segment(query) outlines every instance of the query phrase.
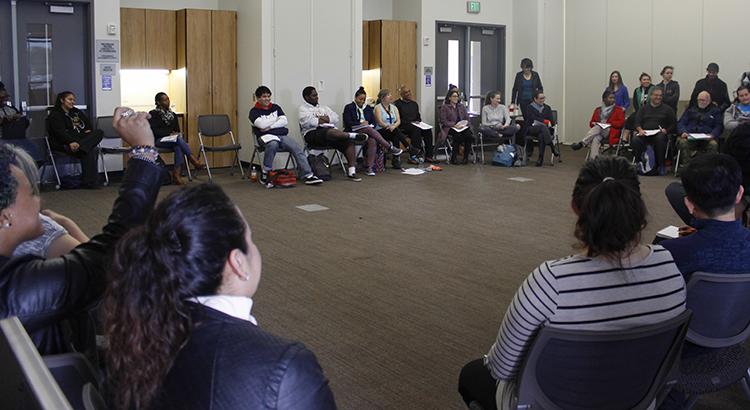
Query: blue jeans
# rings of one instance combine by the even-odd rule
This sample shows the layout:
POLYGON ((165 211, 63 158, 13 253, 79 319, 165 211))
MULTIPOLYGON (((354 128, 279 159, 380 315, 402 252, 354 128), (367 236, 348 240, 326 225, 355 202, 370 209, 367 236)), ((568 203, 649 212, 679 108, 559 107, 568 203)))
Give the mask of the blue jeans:
POLYGON ((301 177, 306 177, 312 174, 310 166, 302 150, 294 139, 287 135, 277 136, 280 141, 271 141, 263 145, 265 154, 264 153, 263 170, 267 172, 273 170, 273 161, 276 154, 279 150, 287 151, 294 156, 301 173, 301 177))
POLYGON ((189 146, 181 136, 178 136, 175 142, 160 142, 161 138, 157 138, 155 145, 157 148, 170 149, 174 151, 174 166, 182 166, 185 156, 193 156, 189 146))

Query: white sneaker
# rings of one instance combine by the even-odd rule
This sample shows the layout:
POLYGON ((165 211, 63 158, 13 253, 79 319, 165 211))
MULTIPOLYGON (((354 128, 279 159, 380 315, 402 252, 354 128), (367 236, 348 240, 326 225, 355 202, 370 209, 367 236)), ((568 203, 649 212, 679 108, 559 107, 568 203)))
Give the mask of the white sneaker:
POLYGON ((318 177, 313 174, 308 175, 310 176, 304 177, 304 183, 307 185, 315 185, 323 183, 323 180, 318 178, 318 177))
POLYGON ((347 175, 347 178, 354 182, 361 182, 362 180, 361 178, 356 175, 356 173, 351 174, 347 175))

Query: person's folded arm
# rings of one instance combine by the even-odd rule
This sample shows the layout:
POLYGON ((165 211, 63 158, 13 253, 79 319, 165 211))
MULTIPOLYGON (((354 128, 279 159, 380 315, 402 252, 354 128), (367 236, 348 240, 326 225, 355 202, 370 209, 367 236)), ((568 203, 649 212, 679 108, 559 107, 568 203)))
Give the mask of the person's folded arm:
POLYGON ((296 409, 323 410, 336 409, 335 401, 327 380, 314 354, 299 343, 290 348, 289 359, 286 364, 286 370, 279 386, 277 402, 274 407, 279 410, 296 409))

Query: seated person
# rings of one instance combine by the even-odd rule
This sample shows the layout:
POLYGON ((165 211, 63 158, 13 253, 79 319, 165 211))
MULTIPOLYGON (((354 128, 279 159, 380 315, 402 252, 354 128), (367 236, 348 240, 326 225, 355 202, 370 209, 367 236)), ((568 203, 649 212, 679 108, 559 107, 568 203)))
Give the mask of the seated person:
MULTIPOLYGON (((659 243, 671 253, 678 268, 687 281, 692 273, 701 272, 720 274, 748 274, 748 262, 750 258, 750 230, 744 228, 735 213, 736 206, 740 204, 744 191, 742 184, 742 174, 739 164, 732 157, 722 154, 708 154, 694 158, 681 174, 681 180, 685 195, 683 201, 693 218, 692 225, 696 230, 686 236, 659 243)), ((672 389, 667 400, 660 408, 683 408, 687 398, 676 389, 672 389)), ((700 347, 686 341, 682 353, 683 357, 692 357, 710 352, 708 348, 700 347)))
POLYGON ((326 105, 319 105, 319 97, 315 87, 309 86, 304 88, 302 93, 304 102, 299 108, 299 122, 301 132, 305 141, 311 148, 320 147, 331 147, 343 153, 348 164, 347 176, 351 181, 360 182, 361 178, 356 175, 356 156, 355 143, 364 143, 368 138, 367 134, 341 131, 335 128, 338 121, 338 115, 326 105))
MULTIPOLYGON (((111 214, 102 232, 61 257, 45 259, 31 255, 12 258, 13 252, 20 243, 36 238, 44 232, 39 216, 40 198, 33 194, 33 185, 24 175, 12 150, 0 144, 0 277, 5 278, 0 283, 0 317, 18 316, 42 356, 70 351, 70 342, 63 321, 79 314, 102 297, 105 285, 106 258, 120 237, 131 228, 144 222, 156 200, 160 185, 161 169, 156 163, 157 152, 153 147, 153 135, 149 127, 146 113, 135 114, 131 109, 117 108, 114 114, 114 126, 124 141, 134 147, 120 189, 111 214)), ((78 351, 85 351, 92 346, 76 346, 78 351)))
POLYGON ((635 115, 634 125, 636 130, 636 135, 632 138, 631 145, 635 156, 637 160, 642 160, 648 144, 654 146, 656 168, 650 171, 648 175, 658 175, 663 170, 666 151, 668 134, 674 130, 676 122, 675 114, 672 108, 662 103, 663 90, 659 88, 653 88, 651 94, 649 102, 640 109, 635 115), (657 133, 649 136, 645 135, 647 131, 658 131, 657 133))
POLYGON ((634 111, 626 119, 622 136, 625 141, 629 141, 631 134, 635 129, 635 125, 634 123, 636 114, 643 106, 649 104, 651 92, 654 86, 651 81, 651 76, 644 72, 639 76, 640 86, 634 90, 632 98, 632 104, 634 111))
POLYGON ((376 120, 373 108, 366 104, 367 94, 362 86, 355 92, 354 101, 348 104, 344 107, 343 116, 344 131, 349 132, 359 132, 367 135, 367 149, 365 155, 366 171, 366 175, 375 177, 374 162, 376 158, 378 145, 395 157, 400 156, 403 150, 384 139, 382 135, 375 129, 376 120))
POLYGON ((731 102, 729 97, 727 85, 724 81, 718 78, 719 68, 718 64, 712 62, 708 64, 706 71, 707 73, 706 77, 697 81, 692 92, 689 104, 690 107, 697 105, 697 98, 699 93, 703 91, 709 92, 712 101, 718 106, 720 111, 722 112, 728 108, 731 102))
POLYGON ((590 159, 595 159, 599 154, 603 139, 612 146, 619 142, 620 133, 625 121, 624 110, 615 104, 615 96, 611 91, 607 90, 602 94, 602 106, 595 109, 593 113, 589 124, 590 130, 581 142, 574 143, 571 148, 576 151, 586 146, 591 146, 591 150, 590 159), (608 124, 611 126, 603 128, 600 123, 608 124))
POLYGON ((300 343, 279 337, 260 328, 251 311, 261 276, 261 256, 252 238, 251 229, 240 211, 219 186, 214 184, 202 184, 174 192, 160 202, 144 226, 134 229, 119 244, 114 254, 111 280, 103 306, 105 328, 110 341, 107 357, 110 398, 119 408, 228 409, 335 409, 335 402, 327 380, 314 354, 300 343))
POLYGON ((400 130, 409 138, 411 145, 420 150, 417 155, 421 162, 433 162, 433 133, 432 128, 424 129, 418 127, 413 123, 420 123, 422 120, 418 103, 413 98, 412 91, 406 86, 401 86, 399 89, 400 98, 394 102, 401 118, 400 130))
POLYGON ((179 122, 177 117, 170 107, 170 100, 167 94, 163 92, 158 92, 155 97, 156 108, 149 113, 151 117, 149 120, 155 139, 155 147, 160 148, 169 149, 174 151, 174 165, 172 175, 172 180, 175 185, 184 185, 181 175, 185 155, 197 171, 206 167, 192 154, 188 144, 181 135, 179 122), (161 141, 165 137, 176 137, 175 141, 161 141))
POLYGON ((76 97, 71 91, 65 91, 57 95, 54 106, 47 117, 47 125, 51 150, 59 152, 63 152, 80 160, 82 169, 81 188, 88 189, 98 189, 98 144, 102 141, 103 134, 101 130, 93 130, 87 116, 81 111, 75 107, 76 97))
POLYGON ((324 181, 315 176, 304 153, 293 138, 288 135, 289 131, 287 127, 288 120, 281 106, 271 103, 271 91, 268 87, 261 85, 255 90, 256 105, 249 111, 249 119, 254 134, 260 147, 264 147, 264 157, 261 175, 259 179, 260 183, 268 187, 273 187, 268 178, 268 173, 273 170, 273 160, 278 150, 283 149, 293 155, 300 170, 302 179, 306 185, 316 185, 324 181))
MULTIPOLYGON (((398 148, 402 145, 408 148, 410 152, 410 163, 418 163, 418 159, 417 155, 419 150, 409 145, 404 134, 400 129, 401 121, 399 111, 392 102, 393 99, 389 89, 383 89, 379 91, 378 96, 374 110, 375 128, 384 138, 392 143, 394 147, 398 148)), ((400 155, 392 155, 392 167, 395 169, 401 169, 400 155)))
MULTIPOLYGON (((81 243, 90 241, 89 239, 72 220, 51 210, 44 210, 39 215, 43 230, 41 235, 33 239, 22 242, 13 250, 12 257, 19 257, 25 255, 34 255, 44 259, 59 257, 69 252, 81 243)), ((40 193, 37 181, 39 181, 39 170, 35 162, 27 152, 14 145, 6 145, 15 157, 16 165, 20 168, 27 180, 31 182, 32 195, 38 197, 40 193)))
POLYGON ((750 86, 742 85, 737 90, 737 97, 735 101, 724 113, 723 124, 726 135, 731 134, 737 126, 743 123, 750 123, 750 86))
POLYGON ((10 104, 10 96, 6 90, 3 87, 0 91, 0 139, 7 139, 5 140, 25 138, 27 129, 30 123, 27 117, 10 104))
POLYGON ((640 245, 640 236, 646 225, 647 209, 640 192, 637 174, 628 161, 622 157, 600 156, 584 165, 574 186, 571 207, 578 217, 574 234, 580 242, 581 253, 553 261, 544 262, 529 275, 516 293, 505 314, 496 341, 485 358, 471 362, 463 368, 459 381, 459 391, 467 404, 476 401, 485 409, 496 408, 507 409, 517 394, 516 384, 519 373, 540 326, 553 326, 560 329, 595 331, 624 330, 666 321, 685 311, 685 283, 673 261, 670 253, 659 245, 640 245))
POLYGON ((488 93, 485 99, 485 104, 482 109, 481 114, 481 124, 480 128, 484 135, 494 138, 507 137, 511 142, 517 133, 521 127, 513 122, 506 106, 501 103, 502 99, 500 91, 495 90, 488 93))
POLYGON ((459 91, 455 88, 449 90, 442 105, 441 105, 439 114, 441 130, 436 146, 441 147, 446 143, 448 136, 451 136, 453 144, 450 161, 451 164, 458 164, 457 157, 460 145, 463 145, 464 149, 462 164, 467 164, 473 141, 473 135, 469 123, 469 118, 465 105, 459 102, 459 91))
POLYGON ((526 159, 530 158, 533 153, 533 145, 530 141, 536 137, 538 141, 539 155, 536 165, 538 167, 542 166, 544 161, 545 147, 550 144, 553 156, 559 156, 558 147, 554 144, 553 137, 553 130, 551 129, 555 124, 553 119, 551 107, 545 103, 546 97, 543 92, 539 91, 534 93, 533 101, 528 106, 527 110, 523 114, 527 128, 526 133, 526 159))
POLYGON ((697 105, 688 107, 681 117, 677 125, 677 131, 679 135, 677 139, 677 147, 680 152, 680 172, 698 153, 714 153, 718 152, 718 144, 717 139, 721 136, 722 130, 722 118, 721 113, 716 105, 712 104, 711 97, 707 91, 701 91, 697 97, 697 105), (705 140, 691 140, 688 134, 708 134, 712 138, 705 140))
POLYGON ((733 132, 732 132, 724 145, 724 152, 734 158, 740 165, 742 171, 743 177, 744 198, 737 210, 737 218, 743 220, 744 225, 750 227, 750 122, 741 123, 733 132))

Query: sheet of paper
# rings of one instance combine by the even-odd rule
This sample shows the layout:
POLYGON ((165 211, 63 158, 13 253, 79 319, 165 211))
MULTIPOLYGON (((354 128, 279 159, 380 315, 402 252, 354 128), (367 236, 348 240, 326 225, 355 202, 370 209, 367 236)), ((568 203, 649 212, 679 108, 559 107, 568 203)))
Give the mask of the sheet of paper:
POLYGON ((280 139, 278 136, 270 134, 265 134, 260 137, 261 141, 265 144, 267 144, 272 141, 279 141, 280 143, 280 139))
POLYGON ((654 130, 644 130, 644 135, 647 136, 652 136, 657 134, 661 131, 658 129, 654 130))
POLYGON ((458 132, 461 132, 467 128, 468 127, 461 127, 456 126, 452 127, 452 129, 458 132))
POLYGON ((426 130, 432 129, 433 127, 426 123, 421 121, 419 122, 412 122, 413 125, 421 129, 426 130))
POLYGON ((678 238, 679 236, 679 228, 676 226, 670 225, 657 232, 656 236, 661 238, 670 239, 678 238))
POLYGON ((160 142, 176 142, 177 140, 178 135, 174 134, 176 135, 171 135, 163 137, 160 140, 160 142))
POLYGON ((374 128, 374 125, 370 124, 366 124, 368 125, 360 125, 354 126, 352 127, 352 131, 356 131, 367 128, 374 128))
POLYGON ((541 125, 545 125, 545 123, 537 120, 535 120, 532 125, 533 126, 541 125))
POLYGON ((424 169, 416 168, 407 168, 402 171, 402 174, 409 175, 421 175, 425 173, 425 171, 424 169))
POLYGON ((604 130, 609 129, 607 128, 611 127, 611 124, 598 122, 596 124, 601 128, 604 130))
POLYGON ((335 126, 333 124, 329 123, 322 123, 324 124, 319 124, 319 127, 328 128, 334 128, 335 126))
POLYGON ((713 139, 712 135, 703 133, 689 133, 687 137, 691 140, 702 140, 713 139))

